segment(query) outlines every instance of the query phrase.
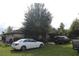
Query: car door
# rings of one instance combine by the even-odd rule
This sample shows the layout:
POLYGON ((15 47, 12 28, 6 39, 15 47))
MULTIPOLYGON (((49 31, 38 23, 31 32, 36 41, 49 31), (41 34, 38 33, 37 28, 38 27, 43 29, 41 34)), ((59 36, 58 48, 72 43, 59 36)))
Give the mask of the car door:
POLYGON ((31 47, 31 42, 28 40, 24 40, 24 42, 23 42, 27 49, 30 49, 31 47))
POLYGON ((31 49, 32 48, 36 48, 37 46, 37 41, 33 40, 30 40, 31 49))

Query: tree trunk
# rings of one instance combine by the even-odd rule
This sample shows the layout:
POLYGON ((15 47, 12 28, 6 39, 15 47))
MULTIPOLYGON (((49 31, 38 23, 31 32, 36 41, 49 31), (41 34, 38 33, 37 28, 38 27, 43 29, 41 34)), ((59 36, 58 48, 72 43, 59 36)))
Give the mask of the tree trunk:
POLYGON ((43 42, 46 44, 48 41, 48 37, 47 33, 44 33, 43 36, 43 42))

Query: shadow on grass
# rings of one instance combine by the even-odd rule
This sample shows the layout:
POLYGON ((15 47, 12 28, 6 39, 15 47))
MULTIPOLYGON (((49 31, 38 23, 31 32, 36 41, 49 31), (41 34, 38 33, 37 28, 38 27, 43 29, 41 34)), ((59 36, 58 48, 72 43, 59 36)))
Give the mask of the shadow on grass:
POLYGON ((41 48, 34 48, 32 49, 26 49, 25 51, 19 50, 13 50, 15 49, 11 50, 10 49, 11 53, 15 53, 26 52, 31 52, 39 49, 41 48))

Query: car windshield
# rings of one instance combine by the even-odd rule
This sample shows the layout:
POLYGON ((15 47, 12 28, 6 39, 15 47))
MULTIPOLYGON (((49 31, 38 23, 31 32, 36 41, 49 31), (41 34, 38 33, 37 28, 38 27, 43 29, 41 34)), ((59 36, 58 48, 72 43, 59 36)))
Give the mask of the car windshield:
POLYGON ((17 41, 20 42, 24 41, 24 39, 20 39, 20 40, 17 41))
POLYGON ((64 36, 63 37, 63 38, 68 39, 68 37, 64 36))

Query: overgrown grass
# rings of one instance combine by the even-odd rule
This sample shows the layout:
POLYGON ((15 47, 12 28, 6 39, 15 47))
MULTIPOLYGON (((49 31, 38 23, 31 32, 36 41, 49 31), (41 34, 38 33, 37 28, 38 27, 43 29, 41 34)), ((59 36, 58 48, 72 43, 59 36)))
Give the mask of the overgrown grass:
POLYGON ((72 49, 72 44, 68 44, 64 45, 48 45, 43 48, 35 49, 28 50, 24 52, 22 51, 13 51, 11 47, 9 46, 1 45, 0 48, 0 56, 77 56, 78 55, 76 51, 72 49))

